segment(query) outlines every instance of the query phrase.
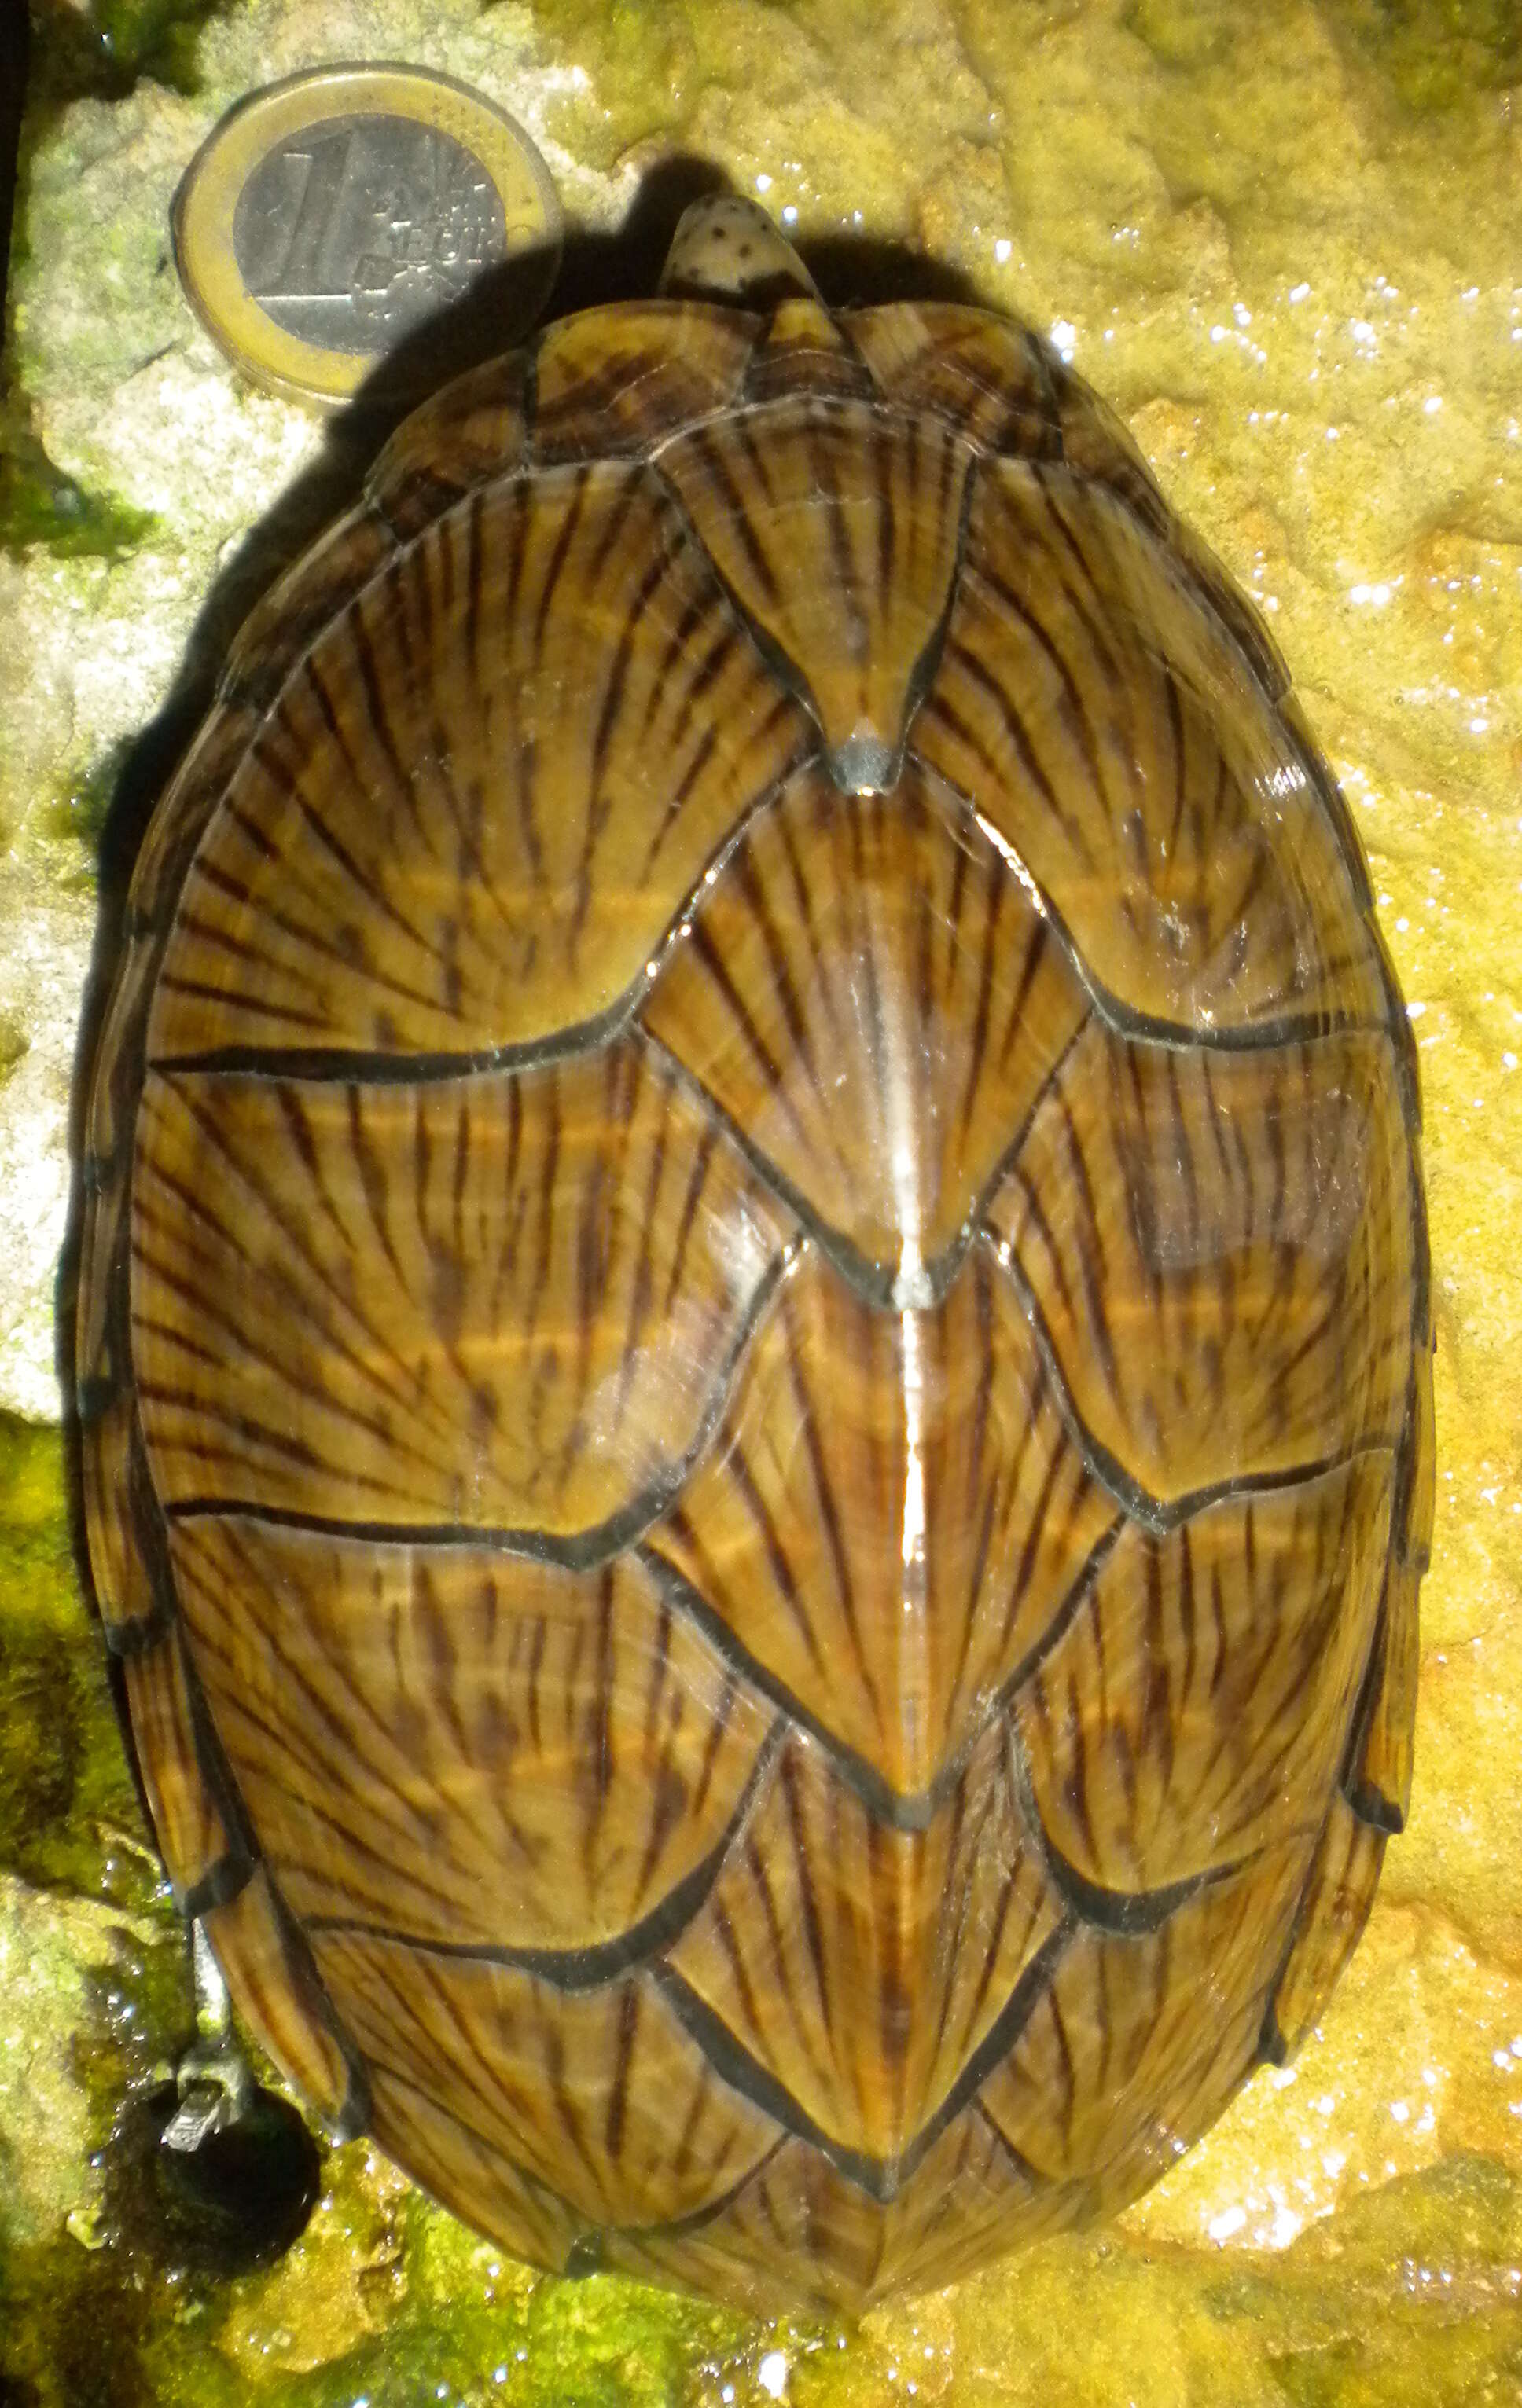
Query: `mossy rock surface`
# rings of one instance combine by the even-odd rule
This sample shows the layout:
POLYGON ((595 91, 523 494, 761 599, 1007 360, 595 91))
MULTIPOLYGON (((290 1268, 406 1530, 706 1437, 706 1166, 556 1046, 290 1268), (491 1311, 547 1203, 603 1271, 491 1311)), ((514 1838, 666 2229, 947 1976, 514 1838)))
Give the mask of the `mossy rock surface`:
POLYGON ((909 2398, 960 2408, 1259 2408, 1501 2402, 1522 2391, 1522 293, 1516 262, 1522 87, 1517 14, 1504 0, 35 0, 36 86, 25 135, 0 447, 0 2399, 3 2408, 509 2401, 863 2408, 909 2398), (714 165, 784 217, 840 298, 879 290, 912 247, 1048 331, 1123 412, 1172 497, 1267 610, 1358 821, 1420 1047, 1438 1316, 1439 1518, 1425 1617, 1415 1795, 1367 1935, 1324 2026, 1293 2070, 1258 2077, 1216 2131, 1113 2233, 1048 2245, 948 2295, 875 2315, 861 2330, 759 2325, 600 2276, 577 2285, 531 2278, 428 2205, 361 2143, 327 2156, 314 2220, 280 2263, 233 2277, 156 2255, 140 2173, 108 2148, 123 2095, 160 2079, 190 2028, 186 1979, 75 1568, 53 1362, 54 1285, 68 1197, 68 1084, 100 870, 108 910, 136 824, 240 610, 341 495, 365 451, 237 380, 184 307, 167 252, 168 197, 209 125, 251 84, 337 55, 428 59, 514 109, 544 143, 594 282, 648 171, 673 153, 714 165))

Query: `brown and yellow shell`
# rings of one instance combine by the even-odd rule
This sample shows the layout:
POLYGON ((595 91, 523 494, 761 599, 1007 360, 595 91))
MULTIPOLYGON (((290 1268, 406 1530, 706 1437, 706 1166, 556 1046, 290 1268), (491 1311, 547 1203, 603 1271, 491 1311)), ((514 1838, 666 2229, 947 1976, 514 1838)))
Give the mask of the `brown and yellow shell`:
POLYGON ((1355 830, 1257 616, 1175 519, 1104 406, 1025 329, 960 306, 826 312, 776 237, 769 282, 587 312, 442 392, 394 438, 363 499, 257 610, 141 853, 91 1105, 78 1369, 92 1566, 167 1867, 254 2033, 336 2130, 363 2130, 468 2221, 542 2267, 609 2265, 726 2296, 861 2307, 1131 2200, 1210 2124, 1256 2064, 1300 2043, 1356 1942, 1408 1797, 1420 1583, 1433 1511, 1430 1325, 1414 1058, 1355 830))

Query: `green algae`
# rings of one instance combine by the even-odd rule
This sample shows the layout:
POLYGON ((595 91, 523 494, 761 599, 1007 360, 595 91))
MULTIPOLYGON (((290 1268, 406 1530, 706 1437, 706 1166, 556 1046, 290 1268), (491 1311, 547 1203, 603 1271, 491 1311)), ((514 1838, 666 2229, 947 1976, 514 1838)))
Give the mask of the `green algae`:
MULTIPOLYGON (((1522 78, 1522 20, 1513 0, 1346 0, 1346 5, 1328 12, 1328 23, 1364 64, 1386 80, 1405 106, 1419 113, 1441 112, 1472 100, 1475 93, 1504 89, 1522 78)), ((1123 19, 1162 65, 1194 71, 1227 55, 1233 39, 1232 13, 1213 0, 1133 0, 1123 19)))
POLYGON ((208 20, 225 11, 230 0, 86 0, 86 6, 72 6, 72 0, 30 0, 35 22, 31 104, 56 105, 79 97, 120 98, 144 75, 183 94, 199 89, 197 52, 201 32, 208 20))
POLYGON ((122 772, 133 747, 125 738, 108 747, 105 752, 72 781, 58 796, 41 822, 45 832, 54 838, 75 839, 85 847, 93 860, 97 853, 122 772))
POLYGON ((244 2407, 265 2398, 283 2408, 409 2408, 424 2400, 450 2408, 758 2408, 775 2393, 760 2368, 781 2357, 789 2408, 848 2408, 912 2397, 955 2408, 1456 2408, 1515 2398, 1522 2368, 1522 2324, 1512 2295, 1515 2261, 1466 2264, 1451 2252, 1426 2268, 1400 2253, 1408 2214, 1445 2225, 1469 2193, 1501 2187, 1497 2170, 1460 2161, 1364 2203, 1368 2265, 1353 2244, 1345 2260, 1224 2275, 1214 2255, 1144 2251, 1119 2242, 1054 2244, 1031 2254, 1014 2314, 984 2285, 969 2286, 949 2316, 940 2301, 851 2334, 808 2329, 748 2329, 697 2307, 604 2277, 582 2286, 519 2280, 506 2303, 481 2303, 481 2266, 461 2263, 454 2298, 436 2296, 419 2277, 416 2232, 404 2244, 400 2307, 388 2329, 319 2365, 293 2370, 275 2348, 262 2376, 228 2352, 229 2337, 249 2311, 251 2284, 177 2285, 147 2274, 129 2251, 51 2244, 0 2258, 0 2401, 31 2408, 244 2407))
POLYGON ((610 2276, 579 2284, 544 2281, 510 2263, 403 2187, 388 2221, 366 2198, 365 2151, 357 2145, 329 2157, 323 2213, 328 2228, 298 2242, 284 2263, 268 2273, 222 2279, 157 2259, 144 2243, 149 2216, 129 2220, 130 2198, 110 2203, 89 2249, 70 2238, 0 2251, 0 2402, 9 2408, 131 2408, 149 2402, 233 2408, 267 2397, 284 2408, 416 2408, 416 2402, 502 2402, 514 2408, 719 2408, 724 2399, 755 2408, 768 2396, 754 2377, 759 2356, 754 2329, 734 2315, 610 2276), (369 2262, 375 2280, 356 2316, 352 2281, 333 2273, 335 2239, 369 2262), (344 2346, 357 2319, 372 2328, 344 2346))
POLYGON ((1402 102, 1417 113, 1443 112, 1467 103, 1476 92, 1501 91, 1522 79, 1522 19, 1514 0, 1352 0, 1338 17, 1340 30, 1386 79, 1402 102))
POLYGON ((30 417, 19 394, 0 402, 0 550, 20 553, 37 544, 65 558, 114 558, 135 549, 151 536, 157 525, 152 514, 137 509, 108 494, 89 492, 52 462, 30 423, 30 417))
POLYGON ((49 2243, 0 2251, 0 2401, 4 2408, 148 2408, 151 2397, 140 2376, 142 2344, 157 2304, 151 2294, 133 2284, 130 2270, 99 2254, 88 2253, 67 2235, 49 2243))
POLYGON ((373 2408, 410 2408, 421 2399, 460 2402, 490 2397, 512 2408, 548 2408, 575 2400, 579 2408, 674 2408, 701 2397, 710 2371, 726 2352, 712 2312, 696 2303, 599 2276, 584 2286, 547 2282, 530 2285, 510 2307, 476 2304, 467 2299, 426 2299, 344 2358, 303 2375, 281 2378, 281 2408, 337 2408, 362 2394, 373 2408))
MULTIPOLYGON (((17 157, 5 325, 0 328, 0 350, 14 353, 17 273, 30 258, 28 212, 31 168, 37 152, 67 107, 79 100, 122 98, 145 77, 186 95, 198 90, 197 50, 205 25, 236 0, 22 0, 33 16, 26 101, 17 157)), ((0 382, 0 555, 40 545, 64 557, 114 557, 131 551, 154 531, 154 519, 108 494, 90 492, 50 461, 32 427, 22 383, 14 376, 0 382)))
MULTIPOLYGON (((1148 2248, 1123 2235, 1047 2244, 1024 2257, 1018 2284, 994 2273, 944 2297, 869 2318, 859 2332, 792 2323, 763 2326, 610 2276, 574 2284, 538 2278, 510 2265, 413 2195, 400 2202, 397 2247, 383 2268, 374 2331, 310 2365, 298 2362, 333 2315, 332 2295, 314 2283, 302 2318, 289 2270, 227 2282, 188 2280, 152 2265, 120 2233, 92 2254, 48 2245, 0 2259, 0 2401, 7 2379, 29 2408, 135 2408, 143 2401, 241 2408, 266 2398, 284 2408, 411 2408, 423 2399, 456 2408, 495 2401, 518 2408, 762 2408, 781 2378, 791 2408, 851 2408, 908 2396, 960 2408, 1417 2408, 1513 2399, 1522 2372, 1522 2316, 1517 2306, 1522 2183, 1490 2159, 1460 2157, 1358 2200, 1277 2258, 1233 2261, 1213 2251, 1148 2248), (72 2341, 79 2329, 110 2336, 110 2379, 72 2341)), ((352 2149, 329 2158, 329 2216, 364 2223, 352 2149)))
POLYGON ((1022 2257, 1016 2281, 996 2271, 955 2294, 872 2318, 846 2347, 802 2357, 786 2394, 793 2408, 855 2408, 860 2401, 903 2398, 912 2379, 918 2397, 956 2408, 1419 2408, 1514 2399, 1522 2358, 1522 2315, 1517 2306, 1522 2183, 1495 2161, 1464 2157, 1359 2198, 1280 2254, 1239 2259, 1213 2250, 1146 2247, 1126 2234, 1045 2243, 1022 2257))
POLYGON ((535 0, 535 22, 548 51, 575 62, 591 79, 593 93, 570 94, 558 100, 549 119, 557 138, 590 165, 608 168, 633 145, 651 138, 673 148, 682 138, 700 93, 699 50, 691 10, 681 4, 655 13, 638 0, 535 0))
POLYGON ((0 1867, 33 1883, 142 1909, 157 1889, 145 1857, 146 1835, 123 1746, 99 1634, 83 1607, 75 1576, 61 1433, 0 1413, 0 1867))

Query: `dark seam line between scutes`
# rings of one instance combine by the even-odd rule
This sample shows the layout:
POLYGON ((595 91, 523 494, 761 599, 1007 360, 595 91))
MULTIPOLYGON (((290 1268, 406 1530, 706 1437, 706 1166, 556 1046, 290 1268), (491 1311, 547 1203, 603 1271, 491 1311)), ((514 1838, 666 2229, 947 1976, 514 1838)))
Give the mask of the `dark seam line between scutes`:
POLYGON ((221 1075, 309 1083, 421 1086, 540 1068, 597 1050, 625 1032, 650 984, 642 970, 638 982, 602 1013, 540 1038, 472 1051, 403 1054, 336 1047, 280 1047, 251 1044, 229 1045, 192 1054, 157 1055, 146 1067, 160 1076, 221 1075))
MULTIPOLYGON (((1162 1018, 1127 1005, 1097 979, 1052 897, 1022 859, 1021 866, 1031 894, 1040 897, 1040 909, 1099 1020, 1118 1038, 1188 1052, 1249 1053, 1324 1041, 1340 1036, 1365 1034, 1383 1037, 1397 1053, 1389 1021, 1330 1011, 1290 1013, 1241 1027, 1201 1027, 1162 1018)), ((1008 858, 1017 850, 980 809, 974 798, 941 768, 923 760, 911 745, 904 755, 931 783, 943 789, 973 821, 1012 876, 1016 876, 1008 858)))
POLYGON ((968 548, 974 486, 982 457, 964 437, 960 445, 966 454, 957 524, 945 595, 936 623, 906 677, 903 693, 900 724, 893 753, 894 785, 901 775, 912 723, 938 673, 959 595, 968 548))
POLYGON ((1016 1691, 1069 1628, 1125 1526, 1119 1518, 1100 1535, 1040 1638, 989 1697, 984 1711, 967 1726, 965 1736, 928 1785, 919 1792, 897 1792, 867 1758, 804 1705, 789 1687, 748 1650, 731 1627, 694 1584, 647 1541, 637 1547, 639 1558, 672 1606, 700 1631, 731 1671, 821 1745, 833 1769, 876 1821, 904 1834, 925 1832, 954 1796, 981 1741, 1006 1712, 1016 1691))
POLYGON ((362 1543, 479 1548, 574 1570, 592 1570, 627 1548, 659 1519, 688 1481, 721 1422, 739 1364, 797 1249, 797 1240, 776 1255, 756 1285, 689 1447, 660 1477, 602 1522, 564 1538, 533 1529, 453 1523, 414 1524, 332 1516, 241 1498, 194 1497, 170 1500, 163 1510, 171 1522, 237 1518, 362 1543))
POLYGON ((679 2241, 702 2231, 729 2211, 747 2188, 791 2143, 795 2136, 785 2131, 718 2197, 682 2216, 653 2225, 620 2226, 613 2229, 620 2239, 637 2243, 679 2241))
POLYGON ((312 1934, 354 1936, 401 1947, 424 1956, 494 1966, 532 1975, 564 1993, 584 1992, 609 1985, 650 1960, 680 1935, 702 1908, 774 1767, 785 1735, 782 1721, 773 1721, 727 1823, 715 1845, 638 1922, 611 1940, 562 1950, 498 1943, 452 1942, 424 1937, 359 1917, 309 1914, 303 1927, 312 1934))
POLYGON ((1234 1498, 1267 1496, 1309 1484, 1364 1457, 1396 1453, 1390 1440, 1372 1438, 1348 1446, 1337 1453, 1274 1471, 1235 1475, 1189 1492, 1170 1501, 1155 1498, 1129 1476, 1113 1454, 1089 1432, 1077 1412, 1038 1300, 1012 1248, 985 1226, 978 1233, 1018 1296, 1061 1411, 1064 1426, 1095 1482, 1112 1497, 1129 1518, 1158 1537, 1166 1537, 1205 1510, 1234 1498))
POLYGON ((1360 1767, 1379 1701, 1379 1693, 1388 1658, 1390 1582, 1403 1559, 1400 1545, 1412 1476, 1411 1461, 1417 1435, 1414 1391, 1419 1370, 1414 1363, 1403 1429, 1398 1448, 1381 1596, 1339 1774, 1339 1791, 1358 1820, 1388 1836, 1400 1836, 1407 1820, 1400 1806, 1361 1775, 1360 1767))
POLYGON ((1400 1836, 1405 1828, 1405 1818, 1398 1807, 1389 1800, 1371 1783, 1361 1780, 1349 1786, 1345 1780, 1339 1790, 1343 1799, 1357 1821, 1386 1838, 1400 1836))
POLYGON ((197 1921, 208 1914, 234 1901, 245 1889, 257 1870, 256 1859, 236 1849, 223 1856, 194 1885, 179 1894, 177 1901, 179 1913, 187 1922, 197 1921))
MULTIPOLYGON (((224 1856, 206 1878, 214 1880, 223 1867, 236 1861, 246 1863, 248 1878, 264 1859, 259 1842, 215 1724, 190 1648, 181 1641, 180 1659, 189 1700, 194 1745, 201 1779, 212 1798, 228 1834, 229 1845, 224 1856)), ((181 1912, 191 1914, 187 1900, 197 1885, 179 1897, 181 1912)))
POLYGON ((790 758, 779 774, 742 810, 666 924, 646 960, 625 991, 601 1012, 541 1037, 467 1051, 423 1051, 408 1054, 343 1047, 283 1047, 268 1044, 228 1045, 190 1054, 155 1055, 144 1063, 144 1075, 208 1074, 331 1083, 420 1085, 538 1068, 599 1050, 631 1027, 658 980, 661 966, 688 925, 710 882, 720 877, 759 817, 778 803, 787 787, 815 755, 806 752, 790 758))
POLYGON ((1270 1981, 1256 2044, 1259 2060, 1282 2068, 1293 2054, 1278 2022, 1277 2010, 1279 1993, 1292 1957, 1307 1924, 1319 1859, 1330 1819, 1325 1824, 1312 1852, 1279 1958, 1270 1981))
POLYGON ((757 2107, 786 2132, 814 2147, 846 2181, 884 2205, 894 2196, 904 2175, 902 2162, 893 2167, 832 2139, 801 2106, 783 2084, 743 2048, 716 2013, 669 1966, 655 1969, 656 1985, 680 2024, 719 2078, 735 2092, 757 2107))
MULTIPOLYGON (((768 628, 759 623, 711 554, 677 486, 663 468, 659 450, 650 455, 648 463, 700 558, 705 563, 742 630, 754 646, 762 661, 785 692, 816 726, 821 726, 817 710, 807 678, 768 628)), ((669 439, 673 442, 696 430, 685 428, 669 439)), ((761 404, 761 410, 776 405, 761 404)))
POLYGON ((915 2156, 923 2154, 964 2108, 970 2104, 989 2074, 1012 2052, 1074 1932, 1074 1924, 1070 1915, 1063 1915, 1022 1970, 1008 1999, 971 2054, 937 2110, 912 2144, 915 2156))
POLYGON ((1090 1882, 1058 1851, 1047 1834, 1040 1813, 1034 1782, 1020 1735, 1010 1726, 1008 1734, 1012 1781, 1021 1813, 1054 1884, 1068 1907, 1079 1919, 1111 1936, 1142 1937, 1156 1931, 1177 1910, 1196 1897, 1242 1873, 1256 1859, 1253 1852, 1224 1866, 1209 1867, 1171 1884, 1135 1893, 1116 1891, 1090 1882))
POLYGON ((1051 2187, 1051 2178, 1041 2172, 1006 2135, 993 2118, 986 2106, 980 2101, 975 2103, 973 2112, 992 2139, 999 2152, 1020 2177, 1037 2190, 1051 2187))
MULTIPOLYGON (((342 2023, 312 1960, 300 1927, 287 1906, 263 1850, 207 1698, 190 1646, 182 1641, 180 1653, 189 1702, 197 1763, 203 1781, 215 1800, 232 1842, 228 1854, 178 1901, 188 1921, 234 1900, 262 1865, 287 1955, 305 1970, 314 1995, 301 2002, 323 2023, 345 2065, 348 2079, 345 2100, 330 2125, 335 2140, 356 2136, 368 2123, 368 2088, 363 2055, 342 2023), (203 1888, 210 1893, 205 1904, 196 1902, 203 1888)), ((178 1607, 163 1506, 157 1517, 165 1576, 178 1607)))
POLYGON ((315 1962, 305 1929, 289 1906, 267 1860, 265 1869, 273 1909, 288 1957, 314 1994, 304 2001, 321 2018, 343 2060, 348 2079, 345 2098, 334 2117, 324 2119, 330 2136, 337 2143, 361 2136, 372 2124, 372 2105, 366 2058, 341 2019, 315 1962))
MULTIPOLYGON (((787 2138, 802 2140, 819 2150, 841 2176, 882 2205, 888 2206, 952 2122, 972 2102, 986 2077, 1015 2044, 1074 1928, 1066 1917, 1048 1936, 1021 1972, 1008 2000, 943 2100, 895 2161, 877 2159, 835 2142, 811 2121, 787 2090, 747 2055, 718 2018, 668 1969, 660 1985, 686 2030, 719 2077, 783 2125, 787 2138), (704 2031, 722 2037, 719 2057, 710 2052, 704 2031), (686 2003, 697 2012, 689 2019, 686 2003)), ((770 2151, 720 2199, 668 2224, 631 2229, 630 2238, 679 2239, 700 2231, 725 2212, 776 2152, 770 2151)), ((1036 2186, 1043 2179, 985 2115, 986 2121, 1018 2172, 1036 2186)))
POLYGON ((117 1660, 125 1663, 144 1656, 165 1641, 175 1628, 177 1617, 174 1606, 160 1598, 147 1613, 122 1619, 113 1624, 101 1617, 103 1633, 108 1652, 117 1660))
MULTIPOLYGON (((897 1292, 897 1267, 876 1263, 820 1215, 801 1190, 764 1153, 703 1082, 658 1036, 641 1025, 638 1032, 645 1045, 662 1059, 685 1093, 691 1094, 744 1157, 764 1186, 796 1217, 808 1238, 861 1301, 878 1310, 902 1310, 897 1292)), ((941 1253, 922 1268, 923 1287, 916 1292, 915 1309, 939 1307, 955 1282, 972 1245, 985 1233, 983 1221, 996 1191, 1008 1174, 1041 1102, 1087 1024, 1086 1016, 1062 1048, 1027 1108, 1020 1125, 974 1197, 961 1226, 941 1253)))
POLYGON ((1050 1935, 1025 1968, 1003 2009, 950 2091, 895 2159, 880 2159, 836 2140, 824 2130, 783 2086, 738 2042, 725 2024, 669 1965, 654 1969, 657 1985, 680 2022, 718 2076, 791 2134, 816 2148, 842 2178, 882 2205, 889 2205, 1002 2056, 1013 2046, 1072 1931, 1066 1918, 1050 1935))
MULTIPOLYGON (((807 1236, 856 1295, 870 1305, 890 1306, 896 1273, 875 1264, 817 1213, 805 1196, 770 1160, 665 1039, 641 1026, 639 1033, 645 1044, 668 1068, 684 1092, 696 1098, 704 1111, 714 1119, 757 1177, 797 1220, 807 1236)), ((947 1285, 960 1259, 959 1252, 946 1275, 947 1285)), ((926 1273, 933 1283, 939 1265, 926 1273)))

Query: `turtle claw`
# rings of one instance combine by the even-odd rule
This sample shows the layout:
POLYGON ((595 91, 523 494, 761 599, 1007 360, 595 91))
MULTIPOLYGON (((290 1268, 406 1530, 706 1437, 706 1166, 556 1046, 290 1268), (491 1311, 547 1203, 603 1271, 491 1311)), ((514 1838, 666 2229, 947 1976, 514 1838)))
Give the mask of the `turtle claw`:
POLYGON ((232 2044, 214 2052, 196 2045, 189 2049, 177 2069, 176 2079, 179 2103, 162 2134, 162 2145, 186 2154, 199 2148, 214 2135, 227 2131, 246 2117, 257 2090, 250 2068, 232 2044))
POLYGON ((215 2135, 228 2131, 246 2119, 258 2094, 255 2078, 232 2032, 230 1995, 201 1922, 191 1922, 192 1967, 195 2000, 196 2039, 182 2056, 175 2071, 179 2104, 161 2135, 162 2145, 184 2154, 194 2152, 215 2135))

